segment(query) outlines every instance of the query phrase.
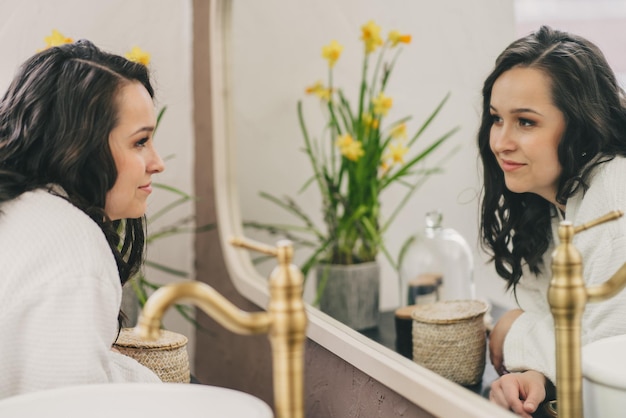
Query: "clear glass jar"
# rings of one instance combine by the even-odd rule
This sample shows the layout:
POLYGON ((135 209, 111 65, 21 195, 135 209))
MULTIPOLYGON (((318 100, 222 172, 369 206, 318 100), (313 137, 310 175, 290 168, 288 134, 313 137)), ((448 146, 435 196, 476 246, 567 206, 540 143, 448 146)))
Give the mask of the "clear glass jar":
POLYGON ((409 244, 401 251, 400 262, 400 306, 433 302, 439 300, 452 300, 475 299, 475 289, 473 281, 473 257, 471 249, 461 234, 451 228, 442 228, 443 215, 439 210, 427 212, 423 230, 410 238, 409 244), (434 289, 435 293, 431 294, 430 289, 434 289))

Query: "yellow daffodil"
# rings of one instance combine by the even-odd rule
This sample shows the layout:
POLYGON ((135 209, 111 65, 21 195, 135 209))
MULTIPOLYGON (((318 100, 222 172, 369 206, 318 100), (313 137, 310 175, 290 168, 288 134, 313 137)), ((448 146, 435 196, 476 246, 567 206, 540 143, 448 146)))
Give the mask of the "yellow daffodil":
POLYGON ((389 145, 388 158, 395 164, 404 164, 404 155, 408 152, 408 148, 402 143, 398 143, 389 145))
POLYGON ((406 139, 407 137, 407 133, 406 124, 404 123, 400 123, 402 124, 397 125, 391 130, 390 134, 392 138, 401 139, 406 139))
POLYGON ((136 46, 134 46, 131 50, 126 53, 125 56, 128 60, 147 66, 150 63, 151 55, 147 52, 136 46))
POLYGON ((378 119, 374 119, 372 115, 369 113, 364 113, 362 116, 362 120, 364 125, 366 128, 377 129, 379 125, 379 121, 378 119))
POLYGON ((322 57, 328 61, 330 67, 332 68, 341 55, 343 48, 343 46, 339 44, 336 40, 332 40, 329 45, 324 46, 322 49, 322 57))
POLYGON ((386 161, 382 161, 382 162, 380 166, 380 175, 383 176, 388 172, 391 167, 390 166, 386 161))
POLYGON ((45 49, 73 42, 73 39, 65 36, 57 30, 53 28, 51 35, 44 38, 46 45, 45 49))
POLYGON ((392 98, 386 96, 381 92, 376 98, 372 99, 372 104, 374 105, 373 114, 385 116, 389 110, 392 106, 393 102, 392 98))
POLYGON ((365 50, 368 54, 376 50, 377 47, 383 45, 383 40, 380 35, 381 28, 373 21, 371 20, 361 27, 362 32, 362 36, 361 38, 364 42, 365 46, 365 50))
POLYGON ((337 137, 336 143, 337 147, 341 149, 345 147, 347 147, 351 145, 354 141, 353 137, 349 134, 344 134, 346 135, 341 135, 337 137))
POLYGON ((346 158, 352 161, 357 162, 360 157, 364 155, 364 151, 363 151, 361 142, 354 141, 350 146, 343 148, 341 152, 346 158))
POLYGON ((346 134, 338 137, 336 143, 342 155, 348 159, 352 161, 357 161, 360 157, 364 155, 361 142, 359 141, 355 141, 350 134, 346 134))
POLYGON ((331 95, 331 89, 324 87, 323 83, 321 81, 317 81, 314 85, 307 87, 305 91, 308 94, 314 94, 323 100, 328 101, 330 101, 331 95))
POLYGON ((402 34, 398 31, 397 30, 393 30, 389 32, 388 39, 391 44, 392 47, 394 47, 401 43, 409 44, 411 41, 411 35, 407 34, 402 34))

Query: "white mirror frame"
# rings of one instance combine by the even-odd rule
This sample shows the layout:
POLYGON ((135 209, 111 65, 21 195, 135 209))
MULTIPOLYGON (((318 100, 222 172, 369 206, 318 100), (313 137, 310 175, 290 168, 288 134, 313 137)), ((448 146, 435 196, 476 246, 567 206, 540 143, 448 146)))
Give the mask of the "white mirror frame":
MULTIPOLYGON (((236 180, 234 140, 230 140, 232 133, 230 82, 231 18, 232 0, 211 0, 209 22, 209 32, 211 71, 211 102, 214 158, 213 162, 217 215, 221 245, 229 275, 237 290, 246 298, 261 307, 267 306, 269 293, 266 285, 267 279, 259 275, 246 251, 235 248, 228 243, 231 236, 244 236, 240 213, 236 180)), ((342 324, 311 306, 306 306, 309 322, 307 337, 418 406, 438 417, 514 417, 511 413, 491 403, 486 399, 424 368, 342 324)))

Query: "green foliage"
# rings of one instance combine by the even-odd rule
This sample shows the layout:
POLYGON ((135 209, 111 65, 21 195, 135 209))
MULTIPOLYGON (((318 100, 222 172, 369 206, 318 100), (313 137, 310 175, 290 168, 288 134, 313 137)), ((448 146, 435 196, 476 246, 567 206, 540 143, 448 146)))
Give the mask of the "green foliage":
POLYGON ((381 44, 373 74, 369 75, 369 64, 375 49, 377 32, 372 21, 362 28, 365 47, 357 106, 352 105, 341 89, 333 85, 333 67, 343 47, 335 43, 325 47, 323 54, 329 61, 328 83, 323 87, 320 82, 307 90, 321 98, 323 116, 326 122, 319 139, 312 137, 306 124, 302 102, 297 103, 297 114, 304 142, 304 151, 308 157, 313 173, 303 186, 301 192, 315 183, 322 199, 323 227, 317 226, 292 197, 278 197, 263 191, 259 196, 272 202, 294 216, 301 224, 270 224, 255 222, 245 222, 246 227, 263 230, 273 234, 280 234, 293 241, 296 246, 307 247, 313 251, 300 267, 306 278, 310 269, 319 263, 356 264, 375 260, 379 252, 383 253, 395 269, 397 264, 386 248, 383 236, 397 215, 424 182, 432 175, 442 171, 441 167, 450 154, 445 156, 434 166, 426 166, 426 159, 457 131, 457 126, 419 148, 416 144, 447 102, 449 94, 445 96, 411 137, 406 134, 406 123, 412 118, 408 116, 386 124, 386 114, 392 103, 391 98, 385 95, 388 81, 392 73, 398 54, 387 63, 386 54, 399 44, 390 39, 381 44), (406 188, 406 193, 387 219, 382 219, 380 200, 381 193, 393 184, 406 188))
MULTIPOLYGON (((148 229, 148 234, 146 238, 146 243, 148 247, 148 257, 145 261, 145 266, 151 267, 175 278, 185 278, 189 277, 189 272, 155 261, 150 258, 150 248, 153 243, 157 241, 182 234, 195 234, 211 230, 215 228, 215 224, 209 224, 198 226, 193 226, 194 216, 185 216, 158 228, 151 232, 150 226, 160 218, 177 208, 195 199, 194 197, 176 188, 160 183, 153 183, 153 187, 167 192, 174 195, 174 200, 153 214, 147 219, 148 229)), ((158 289, 161 285, 147 279, 143 270, 130 280, 130 282, 137 297, 140 306, 143 307, 149 296, 154 290, 158 289)), ((175 308, 182 317, 197 326, 198 325, 194 318, 194 308, 187 305, 180 304, 176 304, 175 308)))
MULTIPOLYGON (((157 241, 184 234, 195 234, 215 229, 215 224, 210 224, 194 226, 195 217, 189 214, 176 219, 154 229, 155 223, 175 210, 194 201, 195 197, 177 188, 161 183, 152 182, 152 186, 156 189, 171 195, 171 200, 164 206, 147 217, 148 233, 146 237, 147 255, 144 265, 162 272, 174 278, 189 278, 189 272, 158 262, 150 258, 150 247, 157 241)), ((144 269, 128 282, 132 287, 139 303, 141 309, 152 292, 158 289, 161 285, 147 279, 144 269)), ((199 326, 194 317, 194 307, 176 303, 175 308, 182 317, 196 326, 199 326)), ((157 129, 166 109, 164 106, 157 115, 157 129)), ((173 156, 164 158, 167 160, 173 156)))

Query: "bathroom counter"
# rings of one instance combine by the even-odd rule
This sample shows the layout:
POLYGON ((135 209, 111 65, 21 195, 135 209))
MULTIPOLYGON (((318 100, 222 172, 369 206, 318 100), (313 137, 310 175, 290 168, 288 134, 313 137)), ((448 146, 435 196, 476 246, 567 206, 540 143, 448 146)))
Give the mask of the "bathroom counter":
MULTIPOLYGON (((382 311, 379 316, 378 327, 360 331, 360 333, 366 336, 392 350, 397 352, 396 347, 396 338, 394 310, 389 311, 382 311)), ((488 390, 491 384, 498 376, 490 361, 488 352, 485 367, 481 383, 470 386, 463 386, 470 390, 483 396, 488 397, 488 390)), ((491 312, 495 322, 505 310, 497 306, 493 306, 491 312)))

